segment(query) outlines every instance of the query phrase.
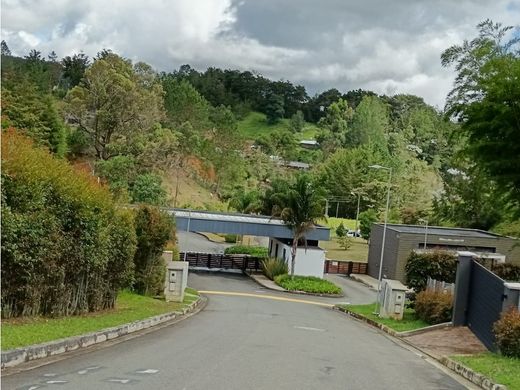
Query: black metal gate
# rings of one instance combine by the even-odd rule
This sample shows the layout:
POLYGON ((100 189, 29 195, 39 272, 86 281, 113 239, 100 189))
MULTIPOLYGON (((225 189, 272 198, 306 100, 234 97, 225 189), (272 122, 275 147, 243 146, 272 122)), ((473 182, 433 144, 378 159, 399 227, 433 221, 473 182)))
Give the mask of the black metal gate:
POLYGON ((496 350, 495 341, 492 329, 494 324, 500 317, 502 311, 502 307, 504 290, 504 281, 475 261, 473 264, 470 282, 470 290, 467 316, 468 326, 489 350, 496 350))
POLYGON ((262 269, 261 263, 262 259, 257 257, 253 257, 248 255, 235 255, 217 254, 193 252, 186 252, 188 253, 180 252, 180 259, 182 262, 185 258, 191 268, 220 269, 225 270, 227 269, 240 270, 244 272, 261 271, 262 269))

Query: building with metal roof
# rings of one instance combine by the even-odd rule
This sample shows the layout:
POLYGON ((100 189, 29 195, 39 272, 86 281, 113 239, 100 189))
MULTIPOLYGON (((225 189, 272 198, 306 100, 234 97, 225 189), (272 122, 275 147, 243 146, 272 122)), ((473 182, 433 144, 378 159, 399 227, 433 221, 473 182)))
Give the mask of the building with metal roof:
MULTIPOLYGON (((177 229, 195 232, 204 232, 234 234, 270 237, 285 239, 292 239, 293 235, 292 230, 287 227, 281 219, 268 216, 233 213, 215 212, 181 209, 166 209, 166 211, 175 217, 177 229)), ((316 241, 323 241, 330 240, 330 229, 324 226, 316 225, 306 236, 307 240, 316 241)))
MULTIPOLYGON (((425 251, 434 250, 461 251, 468 251, 479 254, 484 258, 496 261, 503 261, 520 265, 520 240, 481 230, 473 229, 416 225, 387 224, 382 273, 384 278, 396 279, 406 283, 405 270, 406 262, 411 252, 415 250, 425 251)), ((384 224, 377 223, 372 225, 369 247, 368 260, 368 274, 378 279, 381 252, 383 231, 384 224)))
MULTIPOLYGON (((250 215, 235 213, 230 213, 186 210, 187 209, 164 209, 171 215, 175 217, 177 229, 187 231, 196 232, 221 233, 269 237, 269 256, 281 259, 289 264, 293 233, 281 219, 259 215, 250 215)), ((298 246, 295 261, 295 274, 309 276, 323 277, 325 256, 324 250, 317 245, 319 241, 330 240, 330 228, 324 226, 317 225, 306 234, 307 246, 298 246)))

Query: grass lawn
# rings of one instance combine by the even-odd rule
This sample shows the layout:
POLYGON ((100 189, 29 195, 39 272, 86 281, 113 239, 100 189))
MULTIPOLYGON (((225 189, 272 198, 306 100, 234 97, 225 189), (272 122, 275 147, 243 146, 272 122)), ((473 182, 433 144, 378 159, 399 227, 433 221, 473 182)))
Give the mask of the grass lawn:
POLYGON ((315 277, 305 276, 296 276, 292 277, 289 275, 285 274, 283 275, 278 275, 275 279, 275 283, 290 291, 300 291, 319 294, 340 294, 342 290, 332 282, 315 277))
MULTIPOLYGON (((338 226, 342 223, 343 223, 344 227, 351 230, 354 230, 356 224, 354 219, 339 218, 333 217, 328 217, 326 220, 324 219, 319 222, 320 224, 328 226, 331 230, 331 234, 335 237, 336 236, 335 231, 338 226)), ((333 207, 329 209, 329 213, 331 214, 336 211, 331 209, 335 207, 333 207)))
POLYGON ((246 139, 254 140, 263 135, 267 135, 274 132, 284 131, 289 129, 288 123, 288 119, 283 119, 277 123, 273 125, 267 123, 265 114, 257 112, 250 112, 245 118, 238 122, 238 129, 243 135, 246 139))
POLYGON ((301 132, 295 134, 296 138, 299 140, 310 140, 315 139, 316 135, 318 131, 319 130, 317 126, 311 123, 306 123, 306 124, 301 132))
MULTIPOLYGON (((271 125, 267 123, 265 114, 257 112, 250 112, 245 118, 238 122, 238 129, 246 139, 253 140, 257 139, 261 135, 267 135, 276 132, 285 131, 289 130, 289 119, 281 119, 278 123, 271 125)), ((305 140, 314 139, 318 131, 318 127, 311 123, 306 123, 302 131, 294 134, 297 140, 305 140)))
POLYGON ((506 386, 510 389, 520 389, 520 359, 510 358, 489 352, 470 356, 452 356, 451 358, 492 379, 498 383, 506 386))
POLYGON ((331 241, 320 241, 319 243, 320 247, 326 251, 326 258, 330 260, 340 261, 344 261, 367 262, 368 256, 368 246, 367 241, 361 238, 352 238, 352 243, 351 247, 347 250, 342 249, 334 237, 331 241))
POLYGON ((381 318, 373 314, 375 307, 375 302, 374 304, 360 305, 339 305, 342 307, 358 314, 360 314, 372 320, 387 326, 398 332, 409 331, 429 326, 429 324, 421 320, 416 318, 413 309, 406 308, 403 316, 403 320, 400 321, 386 318, 381 318))
POLYGON ((185 298, 183 303, 166 302, 162 300, 142 296, 126 291, 121 292, 117 298, 116 309, 76 316, 57 318, 46 318, 40 317, 8 319, 2 321, 2 351, 29 345, 41 343, 67 337, 79 335, 127 323, 165 313, 179 310, 196 300, 198 294, 195 290, 187 288, 185 298))

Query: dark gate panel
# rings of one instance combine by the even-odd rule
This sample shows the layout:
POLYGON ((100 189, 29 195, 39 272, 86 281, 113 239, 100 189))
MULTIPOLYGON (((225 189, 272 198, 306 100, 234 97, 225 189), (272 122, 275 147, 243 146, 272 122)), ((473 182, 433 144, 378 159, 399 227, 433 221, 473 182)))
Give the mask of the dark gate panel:
POLYGON ((502 310, 503 292, 504 294, 503 280, 476 262, 474 262, 471 276, 467 318, 469 327, 488 349, 492 350, 496 349, 494 336, 492 330, 494 322, 499 319, 502 310))
POLYGON ((216 254, 192 252, 185 253, 181 252, 179 257, 182 262, 185 258, 189 265, 189 267, 205 268, 212 269, 236 269, 244 271, 262 271, 261 258, 253 257, 246 255, 236 255, 216 254))

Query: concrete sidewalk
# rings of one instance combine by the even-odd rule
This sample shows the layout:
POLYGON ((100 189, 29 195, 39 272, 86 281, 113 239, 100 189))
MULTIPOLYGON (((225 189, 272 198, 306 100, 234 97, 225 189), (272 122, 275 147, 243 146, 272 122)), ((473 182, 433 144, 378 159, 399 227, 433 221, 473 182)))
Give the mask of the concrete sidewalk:
POLYGON ((272 290, 283 292, 287 292, 288 291, 278 285, 273 281, 269 279, 264 275, 262 274, 258 274, 252 273, 248 275, 259 284, 264 287, 269 289, 272 290))
POLYGON ((350 278, 354 280, 362 283, 374 290, 378 291, 378 281, 377 279, 365 274, 350 274, 350 278))

